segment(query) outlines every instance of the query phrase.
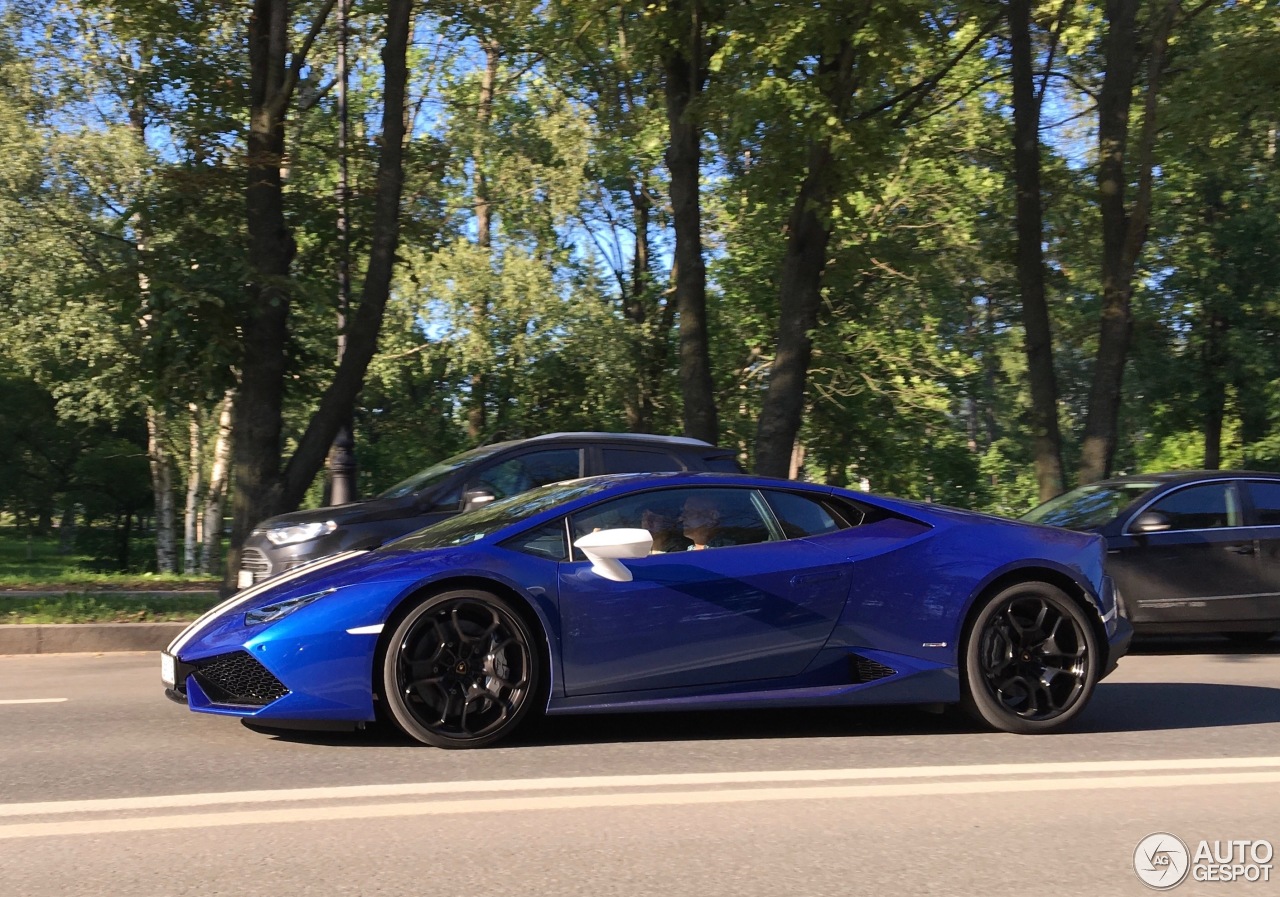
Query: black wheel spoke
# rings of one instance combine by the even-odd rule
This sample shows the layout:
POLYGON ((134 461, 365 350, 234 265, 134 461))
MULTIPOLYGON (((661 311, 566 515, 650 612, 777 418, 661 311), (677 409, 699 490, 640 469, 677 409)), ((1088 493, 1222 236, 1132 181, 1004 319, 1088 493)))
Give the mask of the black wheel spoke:
POLYGON ((1038 595, 1013 592, 987 612, 981 630, 976 632, 978 670, 983 688, 1003 711, 1023 720, 1039 723, 1052 720, 1072 710, 1084 693, 1091 662, 1086 623, 1058 600, 1038 595))
POLYGON ((518 721, 530 697, 535 681, 535 650, 526 629, 499 600, 455 593, 438 602, 427 602, 420 614, 403 624, 394 668, 389 657, 387 671, 394 671, 397 686, 393 693, 403 699, 392 708, 398 719, 418 739, 447 746, 487 743, 518 721))

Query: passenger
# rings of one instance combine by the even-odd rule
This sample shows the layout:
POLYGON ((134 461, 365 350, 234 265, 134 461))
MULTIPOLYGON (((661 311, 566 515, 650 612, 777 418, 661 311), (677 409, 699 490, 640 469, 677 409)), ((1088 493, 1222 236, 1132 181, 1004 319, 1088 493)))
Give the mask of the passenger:
POLYGON ((678 518, 670 516, 660 511, 647 509, 642 512, 641 527, 649 532, 653 539, 653 544, 650 554, 657 554, 685 550, 684 541, 678 531, 678 518))
POLYGON ((720 512, 714 501, 704 496, 695 495, 686 500, 681 517, 684 536, 692 543, 687 550, 701 550, 706 548, 727 546, 733 543, 722 536, 720 529, 720 512))

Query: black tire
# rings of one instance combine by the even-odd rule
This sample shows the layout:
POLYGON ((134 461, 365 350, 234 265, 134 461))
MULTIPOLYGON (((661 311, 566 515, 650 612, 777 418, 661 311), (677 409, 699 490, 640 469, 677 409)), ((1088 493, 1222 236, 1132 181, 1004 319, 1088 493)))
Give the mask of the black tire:
POLYGON ((1239 631, 1237 632, 1222 632, 1223 636, 1235 645, 1243 647, 1258 647, 1268 643, 1275 633, 1271 631, 1239 631))
POLYGON ((383 663, 382 692, 392 721, 409 736, 428 745, 446 748, 471 748, 487 746, 511 734, 531 710, 542 691, 542 644, 532 628, 503 598, 481 590, 448 591, 425 599, 406 614, 390 638, 383 663))
POLYGON ((1085 709, 1098 681, 1101 661, 1097 635, 1084 609, 1061 589, 1044 582, 1019 583, 984 599, 966 637, 962 652, 962 706, 977 722, 992 729, 1020 734, 1046 733, 1070 721, 1085 709))

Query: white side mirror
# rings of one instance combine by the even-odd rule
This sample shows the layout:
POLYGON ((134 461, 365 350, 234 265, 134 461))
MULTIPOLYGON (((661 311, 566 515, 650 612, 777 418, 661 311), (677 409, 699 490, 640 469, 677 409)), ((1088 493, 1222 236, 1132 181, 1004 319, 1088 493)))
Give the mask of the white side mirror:
POLYGON ((648 556, 652 548, 653 537, 648 530, 636 528, 618 528, 597 531, 583 536, 574 542, 574 546, 582 551, 592 565, 592 571, 604 578, 618 582, 632 581, 632 573, 618 560, 641 558, 648 556))

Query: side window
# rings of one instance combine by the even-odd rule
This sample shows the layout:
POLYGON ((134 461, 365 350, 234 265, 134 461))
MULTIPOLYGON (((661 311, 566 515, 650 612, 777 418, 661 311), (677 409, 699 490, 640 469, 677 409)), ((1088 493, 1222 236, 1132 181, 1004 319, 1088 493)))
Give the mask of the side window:
POLYGON ((702 458, 707 471, 715 472, 736 473, 743 472, 741 466, 735 457, 729 454, 725 454, 702 458))
POLYGON ((492 492, 499 499, 522 493, 535 487, 563 480, 578 478, 581 474, 581 454, 579 449, 552 449, 532 452, 504 460, 477 473, 468 483, 468 489, 482 488, 492 492))
POLYGON ((1255 521, 1257 525, 1266 526, 1280 526, 1280 483, 1274 483, 1258 481, 1250 481, 1248 486, 1255 511, 1255 521))
POLYGON ((751 490, 718 488, 686 488, 659 490, 630 495, 597 506, 574 515, 571 521, 572 537, 576 539, 595 530, 625 527, 648 529, 654 538, 654 553, 660 553, 753 544, 770 540, 771 535, 751 490))
POLYGON ((1238 499, 1229 481, 1220 481, 1181 489, 1157 501, 1147 510, 1162 514, 1169 518, 1172 530, 1191 530, 1208 529, 1243 525, 1243 520, 1238 499))
POLYGON ((766 491, 764 494, 780 525, 786 538, 801 538, 835 531, 842 528, 842 524, 816 499, 794 493, 766 491))
POLYGON ((678 472, 684 469, 677 460, 666 452, 636 449, 602 447, 603 474, 643 472, 678 472))
POLYGON ((539 557, 559 561, 567 559, 567 548, 565 522, 562 518, 520 535, 503 543, 504 547, 539 557))

